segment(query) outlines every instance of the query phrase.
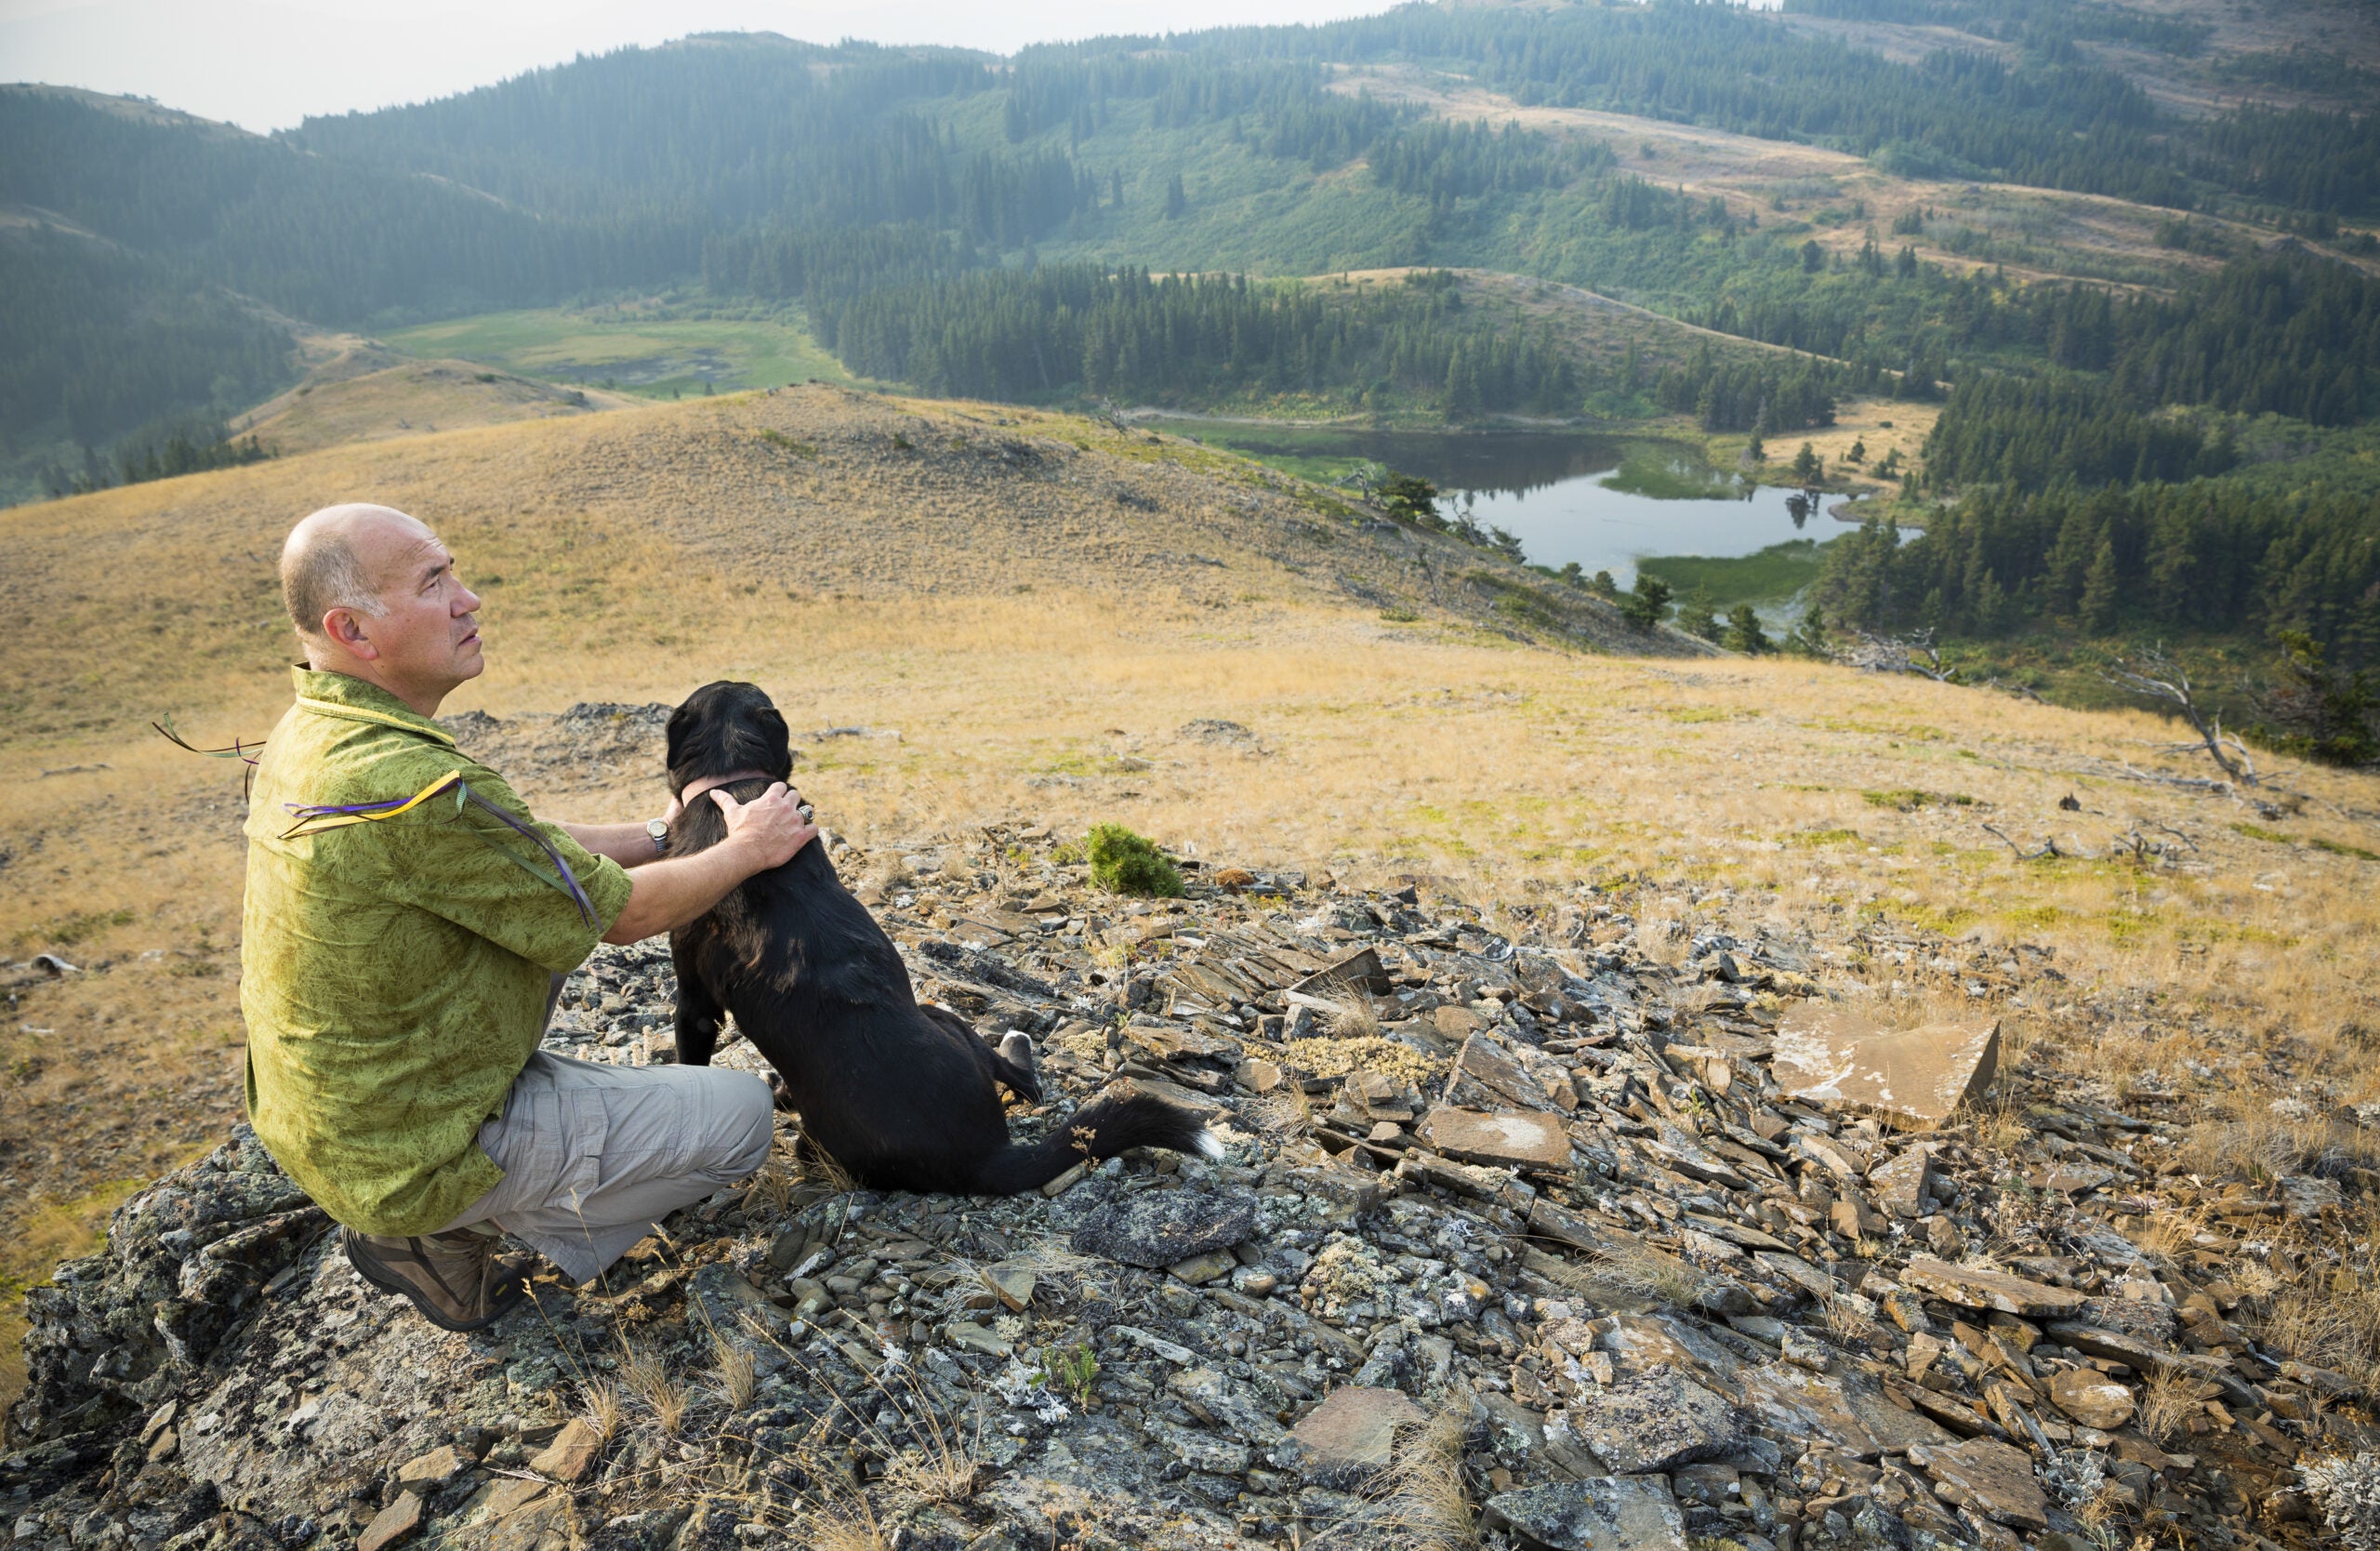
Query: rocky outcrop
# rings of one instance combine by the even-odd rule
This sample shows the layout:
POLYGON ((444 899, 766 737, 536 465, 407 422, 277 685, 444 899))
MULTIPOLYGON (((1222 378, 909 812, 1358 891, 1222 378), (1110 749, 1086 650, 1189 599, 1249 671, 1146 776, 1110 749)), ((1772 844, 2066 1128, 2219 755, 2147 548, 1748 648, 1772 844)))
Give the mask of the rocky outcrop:
MULTIPOLYGON (((539 1283, 536 1306, 472 1336, 441 1334, 352 1276, 324 1223, 245 1133, 125 1205, 104 1249, 33 1294, 29 1387, 0 1465, 0 1512, 25 1545, 674 1547, 819 1543, 949 1548, 1313 1544, 1413 1544, 1438 1532, 1511 1548, 2081 1546, 2114 1530, 2200 1544, 2318 1544, 2373 1447, 2360 1380, 2251 1334, 2255 1300, 2368 1272, 2334 1228, 2368 1180, 2312 1178, 2257 1196, 2207 1197, 2175 1162, 2182 1133, 2065 1075, 2008 1061, 1969 1025, 1920 1053, 1884 1002, 1859 1006, 1859 1027, 1965 1094, 1984 1081, 1957 1063, 2003 1060, 1990 1102, 1891 1126, 1875 1094, 1778 1080, 1779 1029, 1814 1027, 1831 959, 1961 949, 1871 930, 1837 944, 1711 934, 1650 953, 1632 918, 1593 894, 1489 916, 1421 885, 1357 895, 1298 875, 1239 871, 1167 904, 1093 898, 1037 830, 838 855, 906 951, 922 995, 1038 1041, 1050 1104, 1012 1116, 1030 1134, 1112 1083, 1147 1086, 1210 1113, 1223 1159, 1121 1158, 1005 1200, 846 1192, 789 1162, 677 1215, 596 1289, 539 1283), (2155 1226, 2185 1210, 2202 1226, 2179 1239, 2155 1226)), ((594 1060, 670 1060, 667 954, 606 948, 569 987, 549 1042, 594 1060)), ((2006 1003, 2053 988, 2045 959, 1977 953, 1965 967, 1977 1001, 2006 1003)), ((650 732, 616 707, 587 709, 632 738, 650 732)))

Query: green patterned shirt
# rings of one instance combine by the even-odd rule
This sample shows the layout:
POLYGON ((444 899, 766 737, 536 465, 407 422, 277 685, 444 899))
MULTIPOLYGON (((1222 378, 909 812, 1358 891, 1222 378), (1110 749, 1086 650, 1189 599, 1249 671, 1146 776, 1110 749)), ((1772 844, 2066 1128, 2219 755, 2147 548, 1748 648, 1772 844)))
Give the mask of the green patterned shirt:
POLYGON ((241 1001, 247 1030, 246 1107, 257 1133, 279 1164, 337 1222, 369 1234, 416 1235, 440 1229, 503 1177, 475 1141, 539 1042, 549 974, 577 966, 625 907, 633 885, 617 863, 588 854, 557 827, 535 819, 499 776, 458 752, 449 734, 389 694, 352 676, 295 669, 296 703, 272 731, 257 770, 248 821, 241 1001), (598 918, 589 921, 537 846, 449 791, 394 816, 285 839, 295 806, 359 804, 407 798, 459 771, 470 792, 535 828, 571 868, 598 918))

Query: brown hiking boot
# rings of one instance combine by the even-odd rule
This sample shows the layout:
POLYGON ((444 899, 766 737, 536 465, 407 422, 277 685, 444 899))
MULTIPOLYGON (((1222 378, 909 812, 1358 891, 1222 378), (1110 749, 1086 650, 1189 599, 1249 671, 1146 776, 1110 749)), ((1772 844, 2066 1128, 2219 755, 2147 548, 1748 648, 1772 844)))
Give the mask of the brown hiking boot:
POLYGON ((342 1231, 343 1247, 352 1266, 366 1281, 384 1291, 405 1295, 427 1320, 449 1332, 470 1332, 487 1326, 517 1305, 525 1293, 527 1261, 522 1257, 496 1257, 497 1238, 464 1229, 423 1237, 389 1237, 342 1231))

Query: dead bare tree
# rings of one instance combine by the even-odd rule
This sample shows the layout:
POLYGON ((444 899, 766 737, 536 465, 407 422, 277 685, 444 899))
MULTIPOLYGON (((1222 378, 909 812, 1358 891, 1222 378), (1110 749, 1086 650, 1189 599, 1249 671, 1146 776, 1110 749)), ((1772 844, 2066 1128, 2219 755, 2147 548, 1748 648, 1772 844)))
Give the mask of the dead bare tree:
POLYGON ((2209 716, 2196 705, 2195 691, 2186 671, 2163 653, 2161 645, 2141 656, 2136 666, 2123 658, 2117 658, 2113 669, 2102 671, 2102 679, 2120 689, 2176 707, 2199 736, 2200 745, 2181 745, 2182 749, 2202 746, 2232 781, 2251 788, 2260 785, 2249 750, 2237 735, 2225 735, 2219 711, 2209 716))
POLYGON ((1944 666, 1931 629, 1895 637, 1880 637, 1862 630, 1855 631, 1856 640, 1832 654, 1839 662, 1871 671, 1917 674, 1939 683, 1955 683, 1959 669, 1944 666))
POLYGON ((1984 822, 1980 828, 2008 845, 2018 860, 2023 861, 2049 858, 2065 857, 2076 859, 2088 859, 2087 853, 2060 851, 2054 837, 2045 837, 2040 846, 2029 852, 1995 826, 1984 822))

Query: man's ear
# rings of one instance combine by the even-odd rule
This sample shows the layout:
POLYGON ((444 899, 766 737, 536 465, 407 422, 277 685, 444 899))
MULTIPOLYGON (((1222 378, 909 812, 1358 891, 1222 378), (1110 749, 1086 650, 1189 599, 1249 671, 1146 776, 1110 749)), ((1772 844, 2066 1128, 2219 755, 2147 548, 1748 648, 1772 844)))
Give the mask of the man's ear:
POLYGON ((362 619, 354 610, 335 607, 325 613, 323 623, 324 636, 349 655, 362 660, 375 660, 380 655, 377 646, 368 638, 362 619))

